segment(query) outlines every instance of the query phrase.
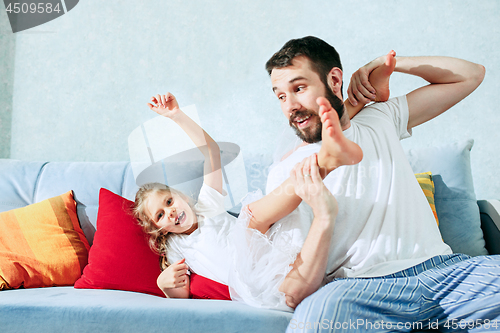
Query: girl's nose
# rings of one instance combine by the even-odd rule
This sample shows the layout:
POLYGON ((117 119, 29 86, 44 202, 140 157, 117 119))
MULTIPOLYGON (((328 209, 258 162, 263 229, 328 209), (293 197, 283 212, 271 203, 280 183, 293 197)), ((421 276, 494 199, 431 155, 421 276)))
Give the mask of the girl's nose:
POLYGON ((176 209, 175 208, 171 208, 169 214, 170 217, 174 217, 174 215, 176 211, 176 209))

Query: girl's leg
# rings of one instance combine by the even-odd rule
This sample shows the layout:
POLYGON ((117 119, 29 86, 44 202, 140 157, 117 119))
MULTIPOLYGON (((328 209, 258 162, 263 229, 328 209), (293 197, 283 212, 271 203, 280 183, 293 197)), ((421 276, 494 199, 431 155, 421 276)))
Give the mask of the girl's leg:
MULTIPOLYGON (((358 163, 362 158, 362 152, 359 146, 346 138, 343 134, 338 117, 337 113, 324 98, 319 98, 318 103, 320 106, 319 113, 323 124, 322 129, 322 146, 318 154, 313 163, 319 167, 322 179, 330 172, 342 165, 349 165, 358 163)), ((256 229, 264 233, 277 221, 290 213, 299 205, 302 200, 296 193, 292 180, 289 177, 283 184, 267 195, 259 200, 250 204, 246 208, 251 216, 249 227, 256 229)), ((307 159, 295 166, 295 169, 302 168, 310 168, 310 165, 305 163, 307 159)))

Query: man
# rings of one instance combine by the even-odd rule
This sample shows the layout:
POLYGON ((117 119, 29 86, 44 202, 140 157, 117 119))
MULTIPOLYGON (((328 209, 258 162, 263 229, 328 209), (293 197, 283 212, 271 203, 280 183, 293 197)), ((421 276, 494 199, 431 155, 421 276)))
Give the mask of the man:
MULTIPOLYGON (((396 57, 394 71, 418 76, 431 83, 406 95, 385 102, 371 104, 350 120, 342 102, 342 69, 339 56, 333 47, 314 36, 290 41, 267 62, 266 67, 270 75, 274 92, 280 102, 283 113, 304 143, 274 166, 269 173, 267 191, 271 190, 281 183, 295 164, 306 156, 318 152, 320 144, 316 143, 321 137, 321 123, 318 116, 319 107, 337 110, 345 137, 359 145, 364 153, 360 164, 338 168, 325 178, 324 183, 337 199, 339 211, 329 250, 326 280, 328 284, 299 305, 289 326, 289 330, 308 328, 331 330, 336 329, 383 332, 394 330, 391 323, 408 323, 397 330, 410 332, 412 323, 421 323, 423 328, 429 328, 438 320, 441 329, 456 328, 451 323, 474 319, 478 328, 486 320, 500 320, 500 258, 496 256, 469 258, 464 255, 454 255, 442 240, 433 215, 414 177, 399 140, 410 136, 412 128, 433 118, 450 108, 475 90, 484 78, 484 67, 464 60, 446 57, 396 57), (484 290, 470 287, 474 285, 481 285, 484 290), (361 325, 363 320, 364 326, 351 326, 353 322, 361 325)), ((387 62, 388 56, 376 59, 358 70, 353 77, 348 91, 351 104, 366 103, 376 98, 374 89, 368 82, 369 74, 387 62)), ((307 233, 307 226, 302 226, 297 234, 307 233)), ((306 210, 303 204, 299 209, 306 210)))

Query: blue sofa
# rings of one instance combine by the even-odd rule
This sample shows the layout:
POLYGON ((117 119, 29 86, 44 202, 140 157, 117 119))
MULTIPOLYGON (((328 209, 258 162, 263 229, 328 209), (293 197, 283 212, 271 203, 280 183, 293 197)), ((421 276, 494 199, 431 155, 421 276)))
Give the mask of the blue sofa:
MULTIPOLYGON (((0 332, 173 332, 275 332, 284 331, 292 315, 291 313, 259 309, 229 301, 211 300, 194 300, 168 299, 146 294, 115 290, 81 289, 66 286, 60 287, 8 290, 0 291, 0 332)), ((9 210, 44 200, 61 194, 73 189, 77 205, 78 217, 86 235, 92 241, 92 230, 88 230, 89 225, 96 225, 99 189, 103 187, 132 201, 137 190, 130 164, 126 162, 94 163, 90 162, 27 162, 12 160, 0 160, 0 212, 9 210)))
MULTIPOLYGON (((10 290, 0 291, 0 332, 167 332, 284 332, 293 313, 259 309, 229 301, 168 299, 146 294, 115 290, 77 289, 70 286, 10 290)), ((0 161, 0 212, 22 207, 73 190, 77 204, 78 217, 86 235, 91 243, 97 216, 99 188, 103 187, 128 199, 133 199, 137 189, 130 164, 125 162, 32 162, 4 159, 0 161)), ((436 164, 434 154, 443 155, 442 151, 421 151, 409 151, 408 155, 415 172, 434 171, 436 187, 436 208, 444 223, 453 208, 445 207, 458 196, 462 208, 473 199, 475 206, 472 210, 479 216, 481 208, 482 229, 480 233, 479 248, 490 253, 500 253, 500 227, 499 201, 476 201, 473 192, 464 194, 460 186, 449 180, 449 173, 457 173, 457 165, 448 166, 439 170, 431 170, 436 165, 426 165, 426 155, 436 164)), ((244 157, 250 190, 256 187, 264 188, 266 169, 272 161, 270 157, 263 155, 244 157)), ((471 141, 443 149, 454 150, 453 155, 467 154, 472 146, 471 141)), ((468 154, 465 169, 470 168, 468 154)), ((458 243, 463 243, 462 236, 458 236, 458 243)), ((443 238, 447 231, 442 230, 443 238)), ((471 231, 465 231, 468 236, 471 231)))

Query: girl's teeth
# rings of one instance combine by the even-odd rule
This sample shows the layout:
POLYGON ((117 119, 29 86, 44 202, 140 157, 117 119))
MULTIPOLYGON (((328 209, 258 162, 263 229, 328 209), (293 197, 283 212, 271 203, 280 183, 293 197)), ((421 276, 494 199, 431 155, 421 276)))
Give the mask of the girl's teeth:
POLYGON ((181 219, 182 220, 184 216, 184 212, 181 212, 177 217, 176 223, 177 225, 181 223, 181 219))

